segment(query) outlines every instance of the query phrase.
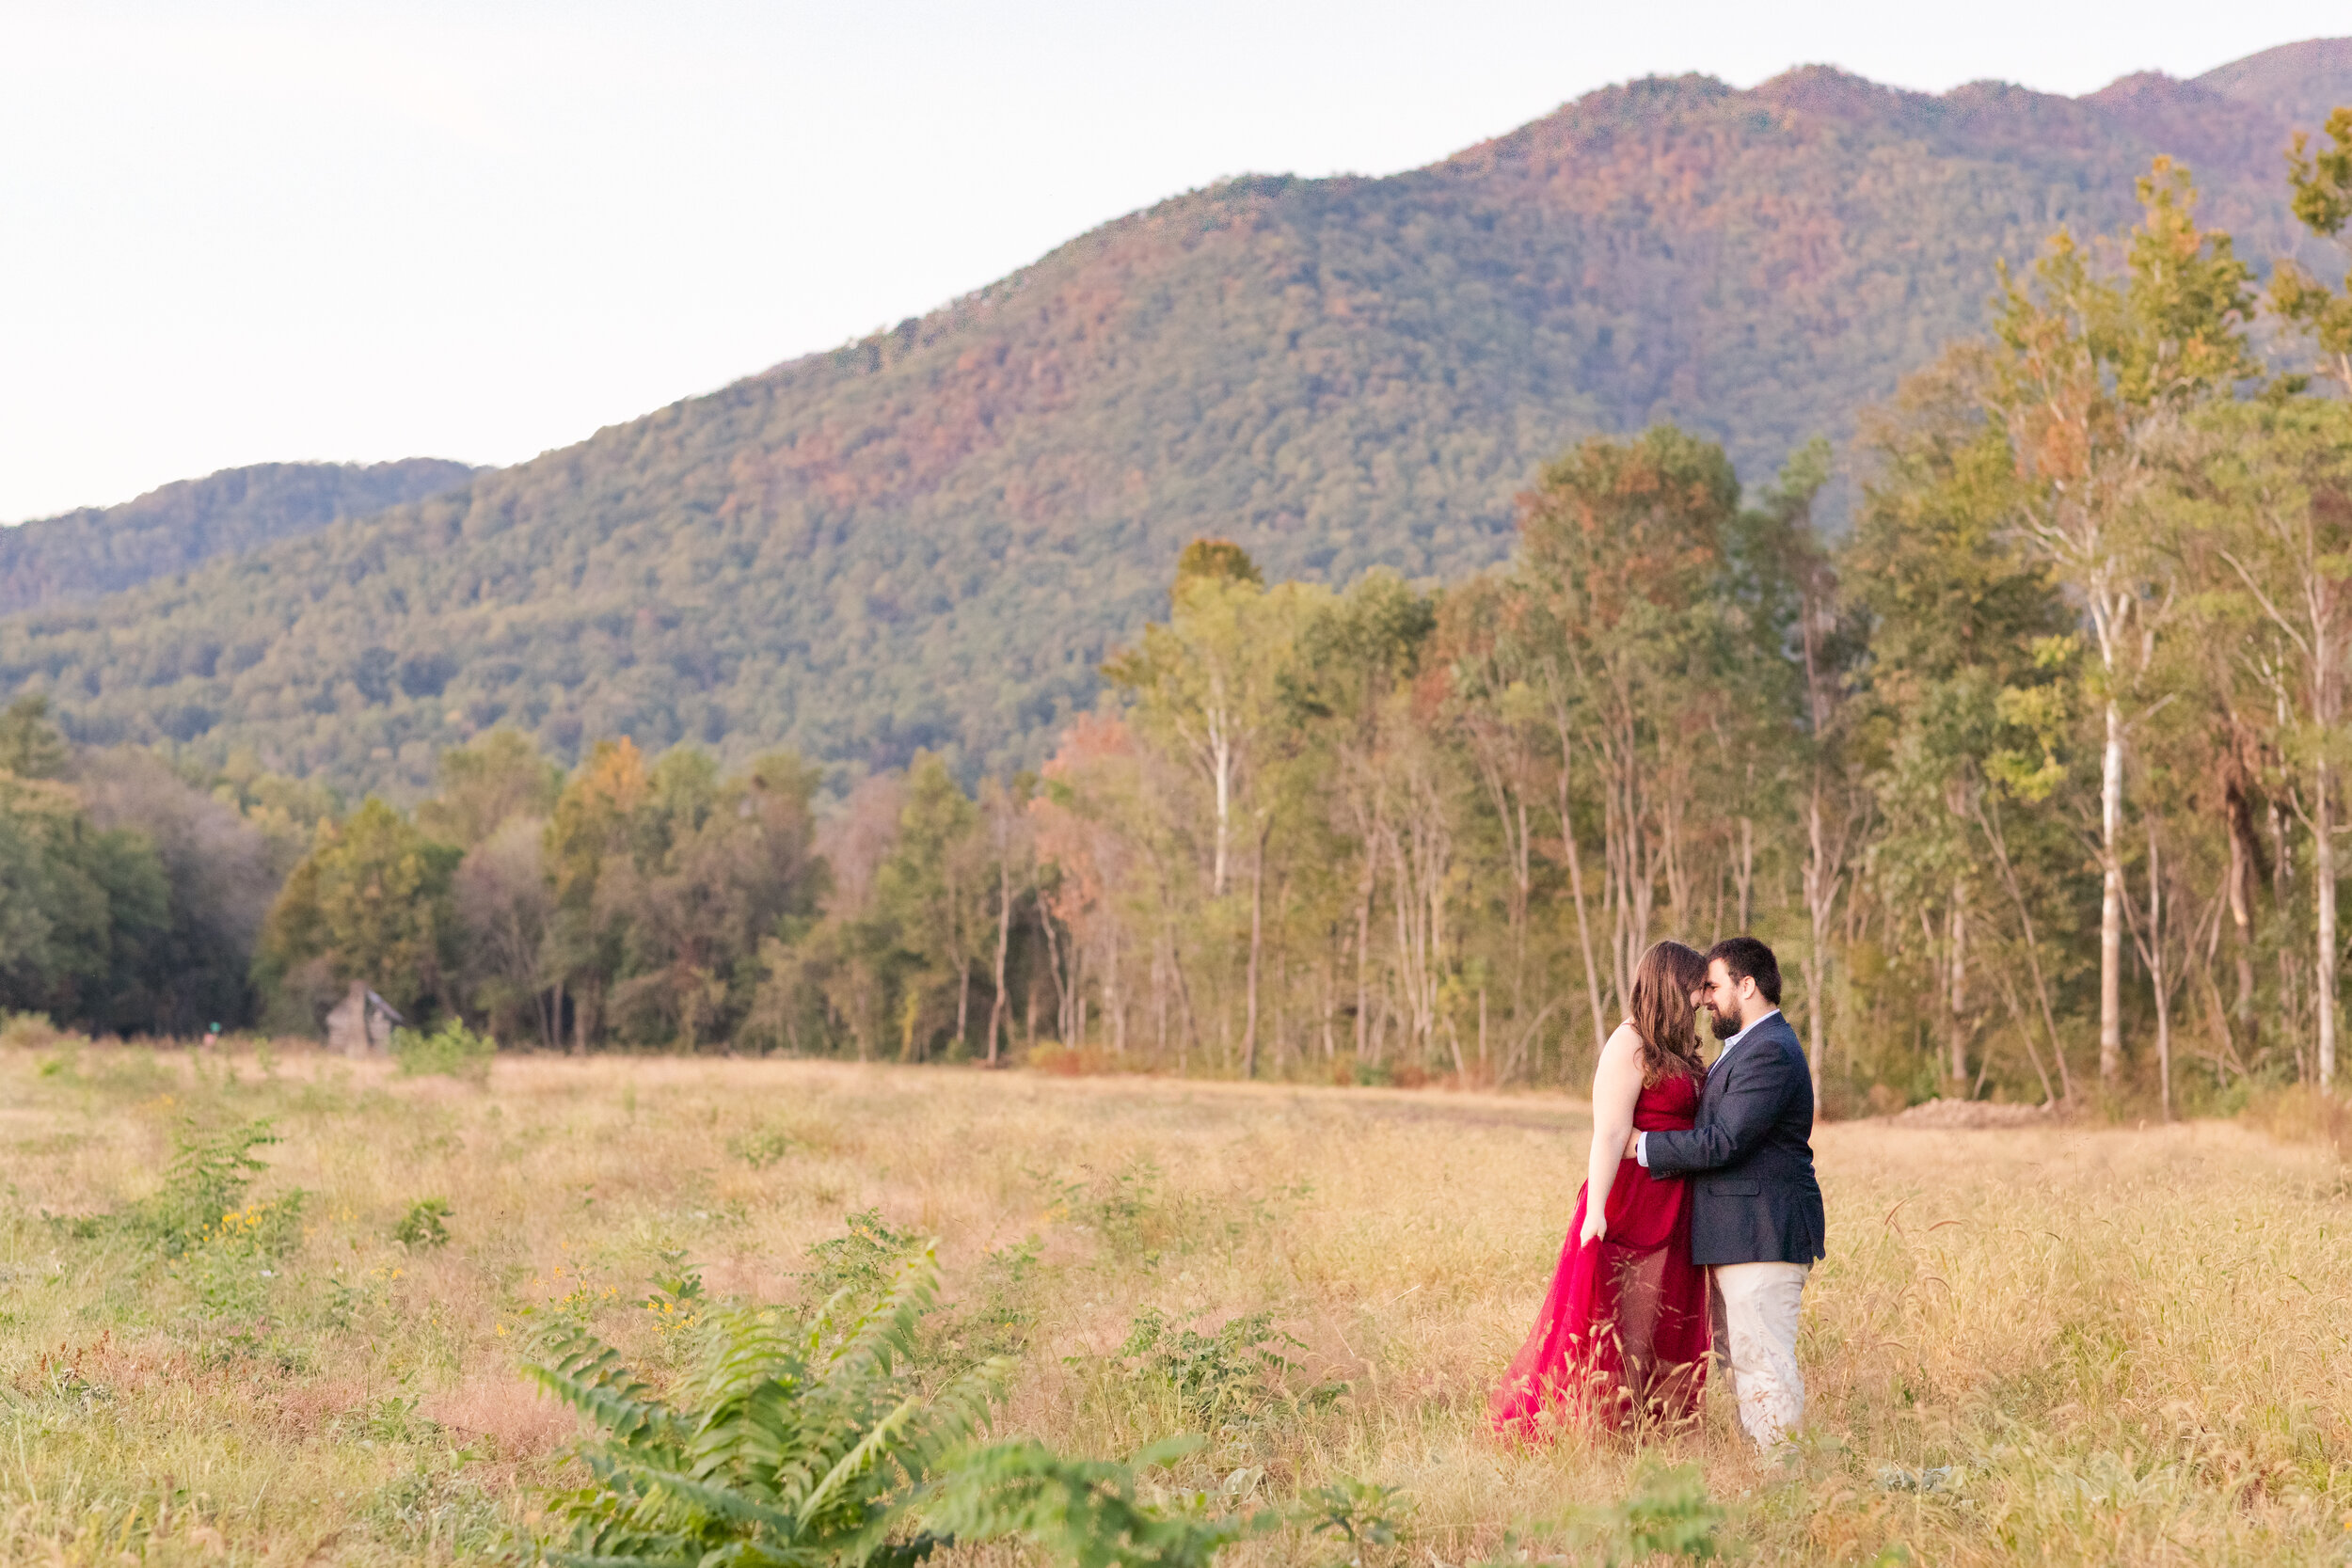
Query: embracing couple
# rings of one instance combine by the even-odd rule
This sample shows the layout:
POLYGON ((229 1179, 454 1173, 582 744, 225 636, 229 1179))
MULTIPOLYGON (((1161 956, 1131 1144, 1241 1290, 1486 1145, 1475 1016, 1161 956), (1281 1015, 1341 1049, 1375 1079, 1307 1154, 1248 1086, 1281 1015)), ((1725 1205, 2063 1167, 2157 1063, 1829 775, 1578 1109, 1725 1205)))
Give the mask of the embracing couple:
POLYGON ((1595 1077, 1589 1171, 1549 1293, 1490 1411, 1498 1432, 1533 1438, 1565 1418, 1612 1427, 1676 1425, 1695 1414, 1709 1350, 1728 1367, 1740 1423, 1751 1439, 1768 1450, 1790 1435, 1803 1418, 1804 1386, 1794 1354, 1802 1291, 1811 1264, 1823 1256, 1824 1212, 1809 1144, 1815 1101, 1799 1037, 1779 1012, 1780 974, 1772 949, 1752 937, 1721 941, 1706 956, 1672 941, 1651 946, 1637 965, 1628 1019, 1606 1041, 1595 1077), (1710 1069, 1700 1057, 1694 1014, 1704 1008, 1723 1047, 1710 1069))

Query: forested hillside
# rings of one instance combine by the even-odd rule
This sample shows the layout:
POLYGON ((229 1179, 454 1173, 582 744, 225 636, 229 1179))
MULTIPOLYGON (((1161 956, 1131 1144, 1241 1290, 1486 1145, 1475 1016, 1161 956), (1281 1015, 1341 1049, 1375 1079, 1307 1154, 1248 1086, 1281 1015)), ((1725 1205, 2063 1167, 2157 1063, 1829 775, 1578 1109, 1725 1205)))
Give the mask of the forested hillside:
POLYGON ((316 530, 339 519, 363 516, 464 485, 478 471, 469 465, 440 459, 414 458, 379 464, 276 463, 222 470, 206 477, 167 484, 119 506, 87 508, 0 530, 0 613, 92 598, 316 530))
MULTIPOLYGON (((1953 341, 1862 420, 1851 526, 1821 526, 1831 445, 1806 441, 1766 484, 1745 486, 1722 444, 1670 424, 1575 441, 1541 467, 1518 507, 1508 562, 1427 584, 1377 566, 1337 585, 1267 573, 1233 541, 1197 537, 1176 556, 1168 608, 1102 662, 1112 699, 1064 727, 1041 768, 965 784, 937 752, 861 779, 831 804, 807 759, 599 736, 576 764, 507 726, 439 752, 430 799, 344 804, 243 752, 220 768, 66 742, 33 695, 0 712, 0 1007, 125 1030, 169 1029, 199 1002, 301 1032, 358 982, 471 1057, 476 1028, 512 1044, 1036 1061, 1370 1081, 1583 1083, 1652 942, 1753 932, 1780 949, 1823 1101, 1833 1111, 1989 1094, 2161 1117, 2337 1077, 2352 575, 2352 105, 2281 178, 2313 240, 2312 265, 2279 262, 2265 284, 2169 159, 2137 182, 2138 221, 2084 243, 2060 233, 1996 285, 1988 329, 1953 341)), ((406 693, 429 656, 412 653, 368 674, 406 693)))
POLYGON ((1751 483, 1812 434, 1845 438, 1858 410, 1982 319, 1995 260, 2026 257, 2053 228, 2110 233, 2130 217, 2133 182, 2159 152, 2185 156, 2206 192, 2202 211, 2260 263, 2294 246, 2279 153, 2309 106, 2352 98, 2352 50, 2339 40, 2278 50, 2193 82, 2136 76, 2080 101, 1986 84, 1927 97, 1809 67, 1744 92, 1698 77, 1613 87, 1438 166, 1388 179, 1248 178, 1179 198, 1091 232, 1008 279, 868 341, 793 362, 436 498, 279 544, 87 607, 24 614, 0 627, 0 687, 45 692, 71 733, 90 743, 176 741, 213 760, 249 745, 270 768, 409 794, 426 785, 437 752, 495 723, 518 726, 567 761, 599 736, 628 734, 650 751, 691 740, 739 761, 777 744, 854 767, 894 767, 929 746, 966 779, 1041 760, 1067 717, 1092 703, 1104 655, 1166 607, 1168 563, 1193 534, 1231 536, 1276 576, 1342 583, 1378 564, 1417 577, 1458 577, 1503 556, 1516 495, 1543 460, 1581 436, 1671 421, 1720 441, 1751 483))

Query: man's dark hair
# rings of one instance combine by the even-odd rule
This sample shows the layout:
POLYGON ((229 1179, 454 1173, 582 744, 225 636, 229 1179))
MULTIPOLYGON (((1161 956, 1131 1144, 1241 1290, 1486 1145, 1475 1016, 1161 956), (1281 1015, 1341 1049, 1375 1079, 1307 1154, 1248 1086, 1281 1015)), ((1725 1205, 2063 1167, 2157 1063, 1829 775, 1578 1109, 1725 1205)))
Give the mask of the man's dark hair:
POLYGON ((1740 978, 1752 978, 1761 995, 1775 1007, 1781 1004, 1782 984, 1779 968, 1773 951, 1763 941, 1748 936, 1738 936, 1716 942, 1707 955, 1709 961, 1722 960, 1735 983, 1740 978))

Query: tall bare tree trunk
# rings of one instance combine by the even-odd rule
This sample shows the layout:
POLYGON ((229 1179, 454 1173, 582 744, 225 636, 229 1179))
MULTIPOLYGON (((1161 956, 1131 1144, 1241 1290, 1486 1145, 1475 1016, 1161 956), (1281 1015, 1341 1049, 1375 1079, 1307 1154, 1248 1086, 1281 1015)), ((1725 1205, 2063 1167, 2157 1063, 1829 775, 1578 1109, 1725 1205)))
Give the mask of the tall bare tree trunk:
POLYGON ((1828 858, 1818 769, 1807 811, 1808 854, 1803 876, 1810 926, 1810 938, 1806 969, 1808 1021, 1808 1062, 1815 1096, 1820 1096, 1825 1055, 1824 998, 1827 983, 1827 937, 1836 891, 1828 858))
POLYGON ((1557 810, 1577 922, 1580 947, 1586 982, 1597 1058, 1607 1043, 1608 1029, 1586 906, 1580 848, 1573 821, 1567 753, 1567 738, 1564 728, 1561 736, 1564 756, 1558 777, 1559 788, 1557 810))
POLYGON ((1179 1041, 1179 1075, 1188 1070, 1190 1050, 1200 1050, 1201 1042, 1197 1020, 1178 949, 1176 932, 1171 923, 1166 930, 1167 956, 1185 1029, 1179 1041))
POLYGON ((2170 1118, 2171 1091, 2169 983, 2165 958, 2159 847, 2154 813, 2147 815, 2149 834, 2148 959, 2156 1010, 2161 1119, 2168 1124, 2170 1118))
MULTIPOLYGON (((2294 1033, 2299 1024, 2299 992, 2297 968, 2290 945, 2282 941, 2278 947, 2279 985, 2275 1012, 2282 1022, 2282 1037, 2294 1043, 2298 1083, 2305 1081, 2305 1064, 2301 1046, 2294 1033)), ((2294 870, 2284 809, 2275 796, 2268 801, 2267 823, 2272 844, 2271 853, 2274 911, 2283 911, 2290 906, 2294 870)))
POLYGON ((1744 816, 1740 818, 1740 853, 1738 864, 1738 934, 1746 934, 1752 929, 1755 846, 1755 825, 1752 817, 1744 816))
POLYGON ((1359 1060, 1364 1058, 1369 1049, 1370 1006, 1369 982, 1370 961, 1370 927, 1376 883, 1377 859, 1376 839, 1367 836, 1364 846, 1363 872, 1358 903, 1358 926, 1355 947, 1357 974, 1356 979, 1355 1052, 1359 1060))
POLYGON ((1967 926, 1964 880, 1954 879, 1949 912, 1950 940, 1948 1028, 1950 1075, 1956 1085, 1967 1083, 1966 1051, 1967 1039, 1967 926))
POLYGON ((2120 1084, 2122 1067, 2121 987, 2123 894, 2120 839, 2123 791, 2123 729, 2120 704, 2110 699, 2106 705, 2101 800, 2102 854, 2104 864, 2100 946, 2100 996, 2099 1070, 2103 1086, 2111 1093, 2120 1084))
POLYGON ((1832 583, 1823 562, 1811 549, 1809 523, 1799 536, 1809 569, 1804 575, 1801 627, 1813 755, 1807 810, 1807 859, 1802 875, 1810 925, 1807 978, 1809 1040, 1808 1062, 1814 1092, 1819 1098, 1825 1062, 1825 996, 1828 975, 1828 933, 1842 872, 1846 840, 1843 834, 1833 857, 1823 816, 1824 768, 1835 706, 1829 673, 1822 665, 1820 638, 1832 583))
POLYGON ((2323 1094, 2331 1089, 2336 1055, 2336 1010, 2340 957, 2337 935, 2336 858, 2333 837, 2330 769, 2324 759, 2317 763, 2313 816, 2317 914, 2316 956, 2318 966, 2315 991, 2318 1029, 2318 1078, 2323 1094))
POLYGON ((994 994, 990 1016, 987 1064, 991 1067, 998 1066, 1001 1027, 1008 1012, 1007 974, 1010 924, 1009 865, 1008 861, 1000 861, 1000 910, 998 936, 993 973, 994 994))
POLYGON ((1213 879, 1213 897, 1222 897, 1226 890, 1228 872, 1229 826, 1234 758, 1232 745, 1219 720, 1213 718, 1210 726, 1215 798, 1215 829, 1213 879))
POLYGON ((1120 958, 1123 945, 1119 926, 1114 921, 1109 927, 1108 963, 1104 988, 1104 1006, 1110 1022, 1114 1054, 1123 1058, 1126 1052, 1126 1006, 1120 982, 1120 958))
POLYGON ((1270 814, 1259 833, 1252 876, 1251 930, 1247 979, 1247 1018, 1243 1049, 1243 1078, 1255 1079, 1259 1017, 1259 984, 1261 969, 1264 860, 1272 825, 1270 814))
POLYGON ((2254 940, 2251 917, 2254 829, 2250 807, 2236 779, 2226 787, 2230 851, 2228 902, 2233 930, 2236 994, 2232 1013, 2235 1025, 2233 1045, 2242 1060, 2250 1059, 2256 1028, 2253 951, 2254 940))
POLYGON ((1523 789, 1516 800, 1518 823, 1515 884, 1518 907, 1517 928, 1514 939, 1514 969, 1512 993, 1512 1015, 1515 1020, 1524 1016, 1526 1008, 1526 975, 1528 961, 1529 927, 1532 915, 1532 880, 1531 814, 1523 789))
POLYGON ((1056 995, 1055 1026, 1059 1044, 1072 1048, 1077 1043, 1067 1038, 1071 1015, 1069 997, 1075 981, 1074 975, 1066 977, 1053 917, 1044 895, 1041 893, 1036 904, 1039 925, 1046 943, 1049 974, 1054 983, 1056 995))
POLYGON ((1153 1045, 1155 1065, 1164 1066, 1167 1053, 1168 1037, 1169 982, 1164 958, 1155 942, 1152 969, 1154 1030, 1153 1045))
POLYGON ((1336 1061, 1336 1039, 1332 1021, 1336 1010, 1337 991, 1331 966, 1327 964, 1318 964, 1318 976, 1323 993, 1322 1021, 1322 1033, 1327 1063, 1336 1061))

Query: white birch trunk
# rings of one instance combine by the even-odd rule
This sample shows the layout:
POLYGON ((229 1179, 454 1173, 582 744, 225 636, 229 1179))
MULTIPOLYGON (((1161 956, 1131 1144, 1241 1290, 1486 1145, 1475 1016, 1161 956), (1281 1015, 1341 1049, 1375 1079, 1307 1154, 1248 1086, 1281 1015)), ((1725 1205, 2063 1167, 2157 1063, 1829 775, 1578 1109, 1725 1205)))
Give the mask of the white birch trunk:
POLYGON ((2106 705, 2101 800, 2102 849, 2104 867, 2100 945, 2100 1075, 2103 1085, 2111 1091, 2119 1085, 2122 1071, 2121 986, 2123 888, 2120 856, 2123 784, 2123 723, 2119 705, 2111 699, 2106 705))

